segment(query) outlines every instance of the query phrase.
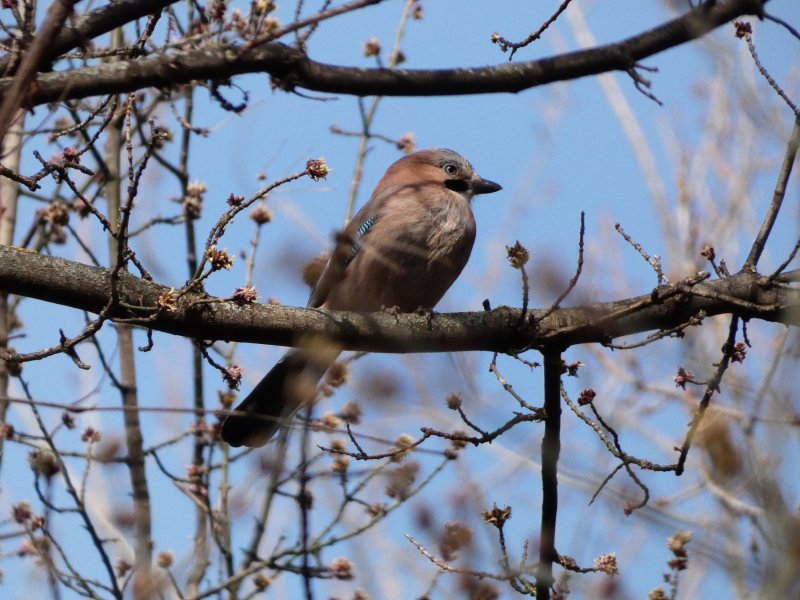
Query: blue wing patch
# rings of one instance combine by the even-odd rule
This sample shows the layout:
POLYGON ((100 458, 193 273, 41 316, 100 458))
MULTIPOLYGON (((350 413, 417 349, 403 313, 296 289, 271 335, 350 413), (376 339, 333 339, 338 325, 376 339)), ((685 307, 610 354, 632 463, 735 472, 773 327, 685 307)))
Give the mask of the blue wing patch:
POLYGON ((376 216, 371 216, 357 229, 356 233, 357 239, 364 236, 371 228, 374 224, 376 220, 376 216))
POLYGON ((346 260, 346 264, 350 263, 360 249, 358 241, 370 231, 377 219, 377 216, 373 215, 366 219, 358 228, 355 233, 355 237, 349 254, 346 260))

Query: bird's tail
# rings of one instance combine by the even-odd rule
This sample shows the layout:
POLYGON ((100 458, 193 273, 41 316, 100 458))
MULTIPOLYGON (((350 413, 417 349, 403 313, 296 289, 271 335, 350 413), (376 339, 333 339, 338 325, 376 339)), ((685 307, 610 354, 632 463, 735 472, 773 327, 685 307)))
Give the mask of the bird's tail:
POLYGON ((339 352, 311 352, 300 350, 294 350, 289 352, 278 362, 224 421, 221 433, 222 439, 234 447, 246 446, 257 447, 265 445, 285 422, 304 406, 314 399, 318 382, 335 360, 339 352))

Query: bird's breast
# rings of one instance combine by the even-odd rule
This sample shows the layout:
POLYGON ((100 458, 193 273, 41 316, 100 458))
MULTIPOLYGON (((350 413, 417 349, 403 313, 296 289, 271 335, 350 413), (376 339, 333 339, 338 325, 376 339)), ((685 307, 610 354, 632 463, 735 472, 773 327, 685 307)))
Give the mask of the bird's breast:
POLYGON ((463 263, 465 263, 470 254, 475 235, 475 224, 473 215, 467 203, 460 199, 456 199, 436 206, 429 214, 430 223, 428 228, 427 245, 431 258, 436 259, 451 258, 463 258, 463 263))

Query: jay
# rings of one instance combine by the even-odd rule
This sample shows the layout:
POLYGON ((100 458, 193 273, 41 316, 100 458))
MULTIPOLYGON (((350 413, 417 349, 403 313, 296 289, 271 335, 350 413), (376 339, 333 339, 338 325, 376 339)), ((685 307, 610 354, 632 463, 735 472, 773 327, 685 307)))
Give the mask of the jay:
MULTIPOLYGON (((474 243, 476 228, 470 204, 474 195, 497 192, 502 186, 478 176, 466 159, 452 150, 436 148, 422 150, 403 157, 390 166, 378 183, 370 198, 336 239, 336 245, 311 294, 307 307, 334 310, 370 312, 392 307, 405 312, 433 308, 453 283, 467 263, 474 243)), ((257 385, 226 419, 222 427, 222 438, 232 446, 263 446, 284 423, 314 398, 317 384, 341 351, 330 344, 318 347, 290 350, 257 385)))

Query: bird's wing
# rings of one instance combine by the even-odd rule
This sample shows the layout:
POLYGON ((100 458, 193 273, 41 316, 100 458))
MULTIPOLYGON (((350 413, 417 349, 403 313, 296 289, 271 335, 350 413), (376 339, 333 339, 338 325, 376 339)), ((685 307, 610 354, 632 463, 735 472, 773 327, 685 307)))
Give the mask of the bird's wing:
POLYGON ((346 269, 361 248, 360 242, 372 229, 379 218, 379 208, 383 203, 384 195, 377 197, 373 197, 354 217, 342 233, 337 236, 335 246, 332 251, 329 259, 312 292, 307 305, 310 309, 322 306, 328 297, 331 290, 343 277, 346 269))

